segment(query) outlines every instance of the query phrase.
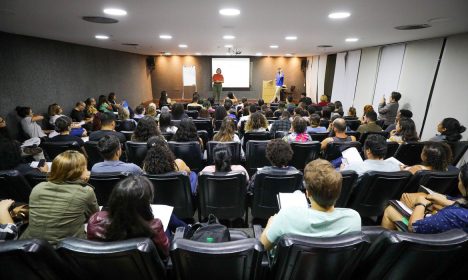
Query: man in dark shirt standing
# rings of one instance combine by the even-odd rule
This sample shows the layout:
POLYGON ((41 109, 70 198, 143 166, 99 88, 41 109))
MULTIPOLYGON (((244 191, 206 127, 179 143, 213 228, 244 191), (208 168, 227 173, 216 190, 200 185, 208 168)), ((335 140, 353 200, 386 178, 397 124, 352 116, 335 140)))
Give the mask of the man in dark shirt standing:
POLYGON ((90 134, 89 139, 91 141, 98 141, 103 137, 106 135, 113 135, 117 137, 119 139, 120 143, 122 143, 126 142, 126 138, 124 134, 120 132, 116 132, 115 129, 116 124, 115 121, 115 115, 110 112, 100 113, 101 125, 101 130, 95 131, 90 134))

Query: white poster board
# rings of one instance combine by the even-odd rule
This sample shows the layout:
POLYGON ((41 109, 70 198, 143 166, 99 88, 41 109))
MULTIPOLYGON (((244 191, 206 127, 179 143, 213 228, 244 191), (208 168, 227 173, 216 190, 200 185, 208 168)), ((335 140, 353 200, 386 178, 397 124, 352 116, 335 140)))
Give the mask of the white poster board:
POLYGON ((196 86, 196 71, 195 66, 191 66, 183 65, 183 86, 196 86))

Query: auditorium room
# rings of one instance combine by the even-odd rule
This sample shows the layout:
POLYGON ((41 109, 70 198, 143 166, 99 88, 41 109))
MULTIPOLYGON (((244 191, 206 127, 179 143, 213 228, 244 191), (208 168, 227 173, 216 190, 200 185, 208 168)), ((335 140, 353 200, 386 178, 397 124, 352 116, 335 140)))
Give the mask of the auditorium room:
POLYGON ((468 278, 468 33, 468 0, 328 0, 196 0, 65 0, 4 0, 0 2, 0 279, 43 280, 186 279, 279 280, 412 279, 455 280, 468 278))

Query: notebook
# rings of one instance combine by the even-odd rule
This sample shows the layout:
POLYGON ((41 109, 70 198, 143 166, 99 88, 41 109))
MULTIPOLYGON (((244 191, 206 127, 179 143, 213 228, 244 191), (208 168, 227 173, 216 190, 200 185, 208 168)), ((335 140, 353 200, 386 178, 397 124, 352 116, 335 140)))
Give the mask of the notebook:
POLYGON ((301 207, 308 208, 309 206, 305 194, 298 190, 294 191, 296 192, 290 193, 278 193, 277 198, 279 209, 286 208, 297 207, 301 207))

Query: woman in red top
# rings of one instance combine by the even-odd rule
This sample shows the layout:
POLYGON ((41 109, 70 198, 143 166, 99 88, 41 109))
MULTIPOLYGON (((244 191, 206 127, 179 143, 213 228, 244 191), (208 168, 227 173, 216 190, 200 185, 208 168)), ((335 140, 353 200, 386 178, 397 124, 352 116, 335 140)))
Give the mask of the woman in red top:
POLYGON ((216 69, 216 74, 214 74, 212 78, 213 86, 213 98, 217 101, 218 105, 220 101, 220 96, 222 92, 222 85, 224 82, 224 78, 222 74, 221 73, 221 69, 219 68, 216 69))
POLYGON ((154 194, 152 183, 146 177, 140 176, 135 177, 131 176, 121 181, 116 185, 111 194, 108 203, 108 211, 100 211, 91 216, 88 222, 87 229, 87 238, 91 240, 114 241, 140 237, 148 237, 152 239, 156 246, 161 257, 166 258, 169 254, 169 248, 170 242, 164 231, 162 223, 158 218, 154 218, 150 204, 153 200, 154 194))

